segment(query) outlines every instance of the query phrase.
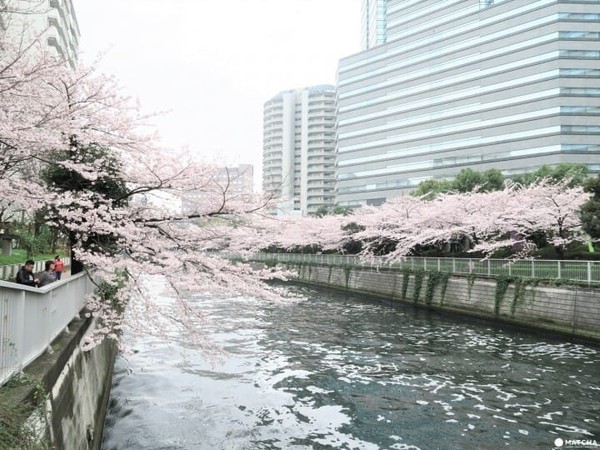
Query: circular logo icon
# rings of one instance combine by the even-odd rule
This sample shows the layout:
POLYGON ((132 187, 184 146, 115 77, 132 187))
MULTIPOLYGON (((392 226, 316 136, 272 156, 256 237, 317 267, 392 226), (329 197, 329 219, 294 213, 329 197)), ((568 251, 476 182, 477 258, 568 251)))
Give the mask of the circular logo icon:
POLYGON ((561 447, 565 444, 564 443, 563 439, 559 438, 558 438, 556 439, 555 439, 554 443, 556 447, 561 447))

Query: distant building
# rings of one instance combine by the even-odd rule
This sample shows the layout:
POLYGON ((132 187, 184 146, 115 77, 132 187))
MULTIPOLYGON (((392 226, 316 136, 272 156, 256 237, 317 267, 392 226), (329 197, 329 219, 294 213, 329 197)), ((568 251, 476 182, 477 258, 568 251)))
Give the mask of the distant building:
POLYGON ((362 39, 362 49, 365 50, 381 45, 387 41, 387 5, 389 0, 362 0, 362 19, 361 23, 362 39))
POLYGON ((14 40, 20 39, 24 32, 27 40, 41 36, 57 58, 64 60, 74 69, 77 63, 80 32, 76 15, 72 0, 41 0, 33 2, 18 0, 7 2, 0 0, 0 28, 12 34, 14 40), (7 7, 21 12, 5 12, 7 7))
POLYGON ((254 170, 253 165, 247 164, 241 164, 237 166, 225 167, 219 168, 216 172, 214 181, 218 187, 215 191, 215 185, 210 185, 208 191, 187 191, 181 194, 181 206, 183 214, 191 214, 205 211, 215 206, 211 204, 211 199, 214 199, 216 191, 219 193, 225 193, 226 198, 231 200, 240 199, 253 194, 254 170))
POLYGON ((252 165, 248 164, 239 164, 241 165, 230 167, 226 167, 219 169, 217 176, 218 183, 230 193, 236 195, 244 195, 253 193, 254 169, 252 165))
POLYGON ((165 212, 165 214, 172 214, 174 215, 180 213, 182 209, 182 200, 181 195, 179 192, 168 190, 155 190, 147 193, 137 194, 133 197, 133 203, 139 206, 148 207, 161 210, 165 212))
POLYGON ((320 85, 311 87, 281 92, 264 104, 263 159, 263 190, 274 195, 281 200, 280 206, 286 213, 309 214, 315 212, 320 206, 330 206, 334 204, 335 159, 335 87, 330 85, 320 85))
POLYGON ((550 166, 565 162, 587 164, 591 173, 600 172, 600 2, 585 0, 444 0, 388 0, 386 4, 386 42, 341 60, 338 68, 336 200, 339 205, 379 204, 390 198, 404 194, 428 178, 451 178, 466 167, 481 171, 496 167, 506 175, 533 171, 545 164, 550 166))

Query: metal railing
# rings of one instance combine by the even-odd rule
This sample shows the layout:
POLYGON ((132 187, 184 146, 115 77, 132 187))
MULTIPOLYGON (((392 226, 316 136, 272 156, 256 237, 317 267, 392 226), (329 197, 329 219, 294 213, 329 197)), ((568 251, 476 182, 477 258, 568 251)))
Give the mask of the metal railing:
POLYGON ((81 273, 47 285, 42 288, 35 288, 4 281, 0 281, 0 386, 4 383, 14 374, 21 370, 49 348, 52 341, 60 334, 85 306, 87 294, 91 293, 93 289, 93 284, 86 273, 81 273))
MULTIPOLYGON (((0 265, 0 280, 14 280, 18 271, 23 265, 24 261, 19 264, 4 265, 0 265)), ((34 265, 34 273, 40 272, 45 270, 45 261, 36 261, 34 265)), ((70 257, 66 257, 62 259, 65 266, 65 269, 71 265, 70 257)))
POLYGON ((514 260, 492 259, 482 260, 475 258, 408 257, 400 261, 394 261, 381 257, 371 257, 367 259, 352 255, 316 254, 259 253, 248 259, 260 261, 270 261, 296 263, 314 263, 332 265, 348 265, 379 268, 409 268, 413 270, 420 269, 434 271, 432 270, 461 274, 472 274, 484 276, 493 276, 504 275, 543 279, 558 279, 581 282, 585 282, 589 284, 600 283, 600 261, 548 260, 514 260))

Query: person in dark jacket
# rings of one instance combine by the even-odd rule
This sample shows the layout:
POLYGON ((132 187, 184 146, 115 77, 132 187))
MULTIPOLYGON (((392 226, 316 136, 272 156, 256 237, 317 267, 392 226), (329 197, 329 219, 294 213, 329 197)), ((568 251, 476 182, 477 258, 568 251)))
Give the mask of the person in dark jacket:
POLYGON ((32 287, 36 287, 39 280, 33 276, 34 260, 27 260, 25 263, 17 273, 16 280, 17 283, 27 285, 32 287))

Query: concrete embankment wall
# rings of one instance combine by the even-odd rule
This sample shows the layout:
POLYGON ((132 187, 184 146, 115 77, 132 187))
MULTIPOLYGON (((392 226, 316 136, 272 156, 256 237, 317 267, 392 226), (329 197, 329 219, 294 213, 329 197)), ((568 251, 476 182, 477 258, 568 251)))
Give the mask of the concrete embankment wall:
POLYGON ((41 429, 38 439, 40 448, 61 449, 100 449, 103 428, 111 385, 114 363, 117 353, 117 347, 113 341, 107 340, 89 351, 82 351, 81 344, 84 338, 95 326, 95 320, 82 318, 73 320, 66 331, 51 343, 52 352, 46 352, 25 368, 24 372, 29 379, 39 380, 42 386, 11 386, 11 383, 1 388, 0 395, 5 402, 10 402, 17 408, 24 404, 38 403, 29 420, 42 422, 36 426, 41 429), (39 395, 40 387, 45 395, 45 402, 40 402, 39 395))
POLYGON ((288 266, 297 270, 299 282, 377 296, 443 311, 479 317, 540 330, 549 330, 600 343, 600 288, 566 285, 556 286, 546 285, 534 280, 520 279, 467 277, 433 272, 419 272, 379 269, 301 264, 288 266))
MULTIPOLYGON (((103 428, 112 380, 113 369, 117 351, 114 341, 106 340, 99 345, 89 351, 83 351, 80 345, 76 345, 49 393, 51 440, 57 448, 90 449, 100 449, 103 428)), ((93 328, 95 323, 92 321, 89 328, 93 328)))

